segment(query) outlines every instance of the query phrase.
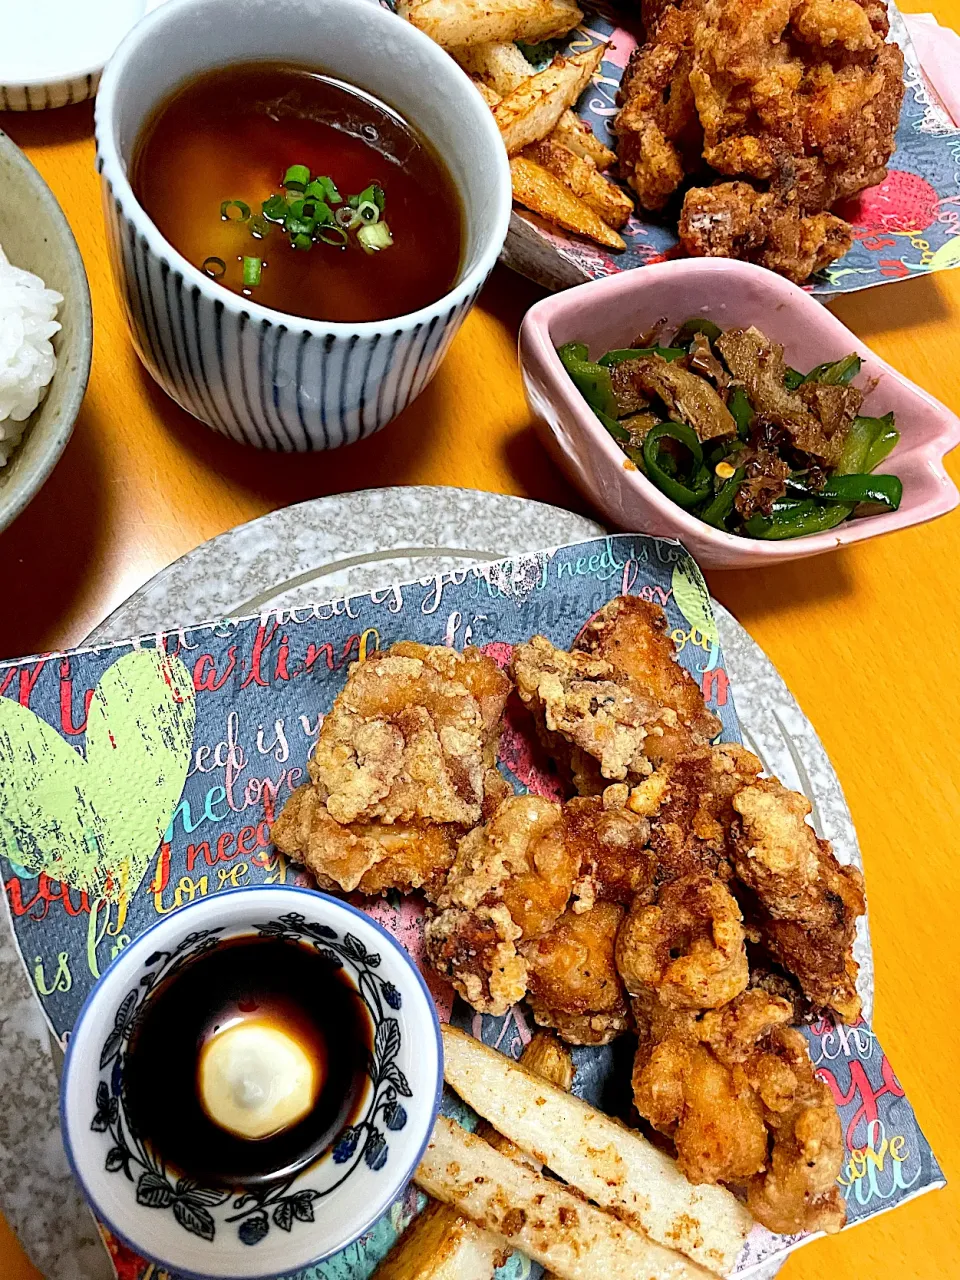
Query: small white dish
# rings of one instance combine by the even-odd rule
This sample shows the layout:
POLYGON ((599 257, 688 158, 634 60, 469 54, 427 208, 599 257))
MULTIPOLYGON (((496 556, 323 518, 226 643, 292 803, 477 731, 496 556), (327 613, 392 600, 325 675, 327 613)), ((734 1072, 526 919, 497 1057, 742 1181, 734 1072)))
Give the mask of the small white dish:
POLYGON ((132 1250, 173 1274, 198 1280, 255 1280, 298 1272, 349 1246, 381 1217, 411 1178, 432 1132, 443 1084, 440 1032, 435 1005, 417 968, 403 947, 369 916, 341 901, 312 890, 276 886, 245 889, 196 901, 163 918, 122 952, 89 994, 68 1045, 61 1090, 61 1129, 70 1166, 94 1212, 132 1250), (130 1036, 150 993, 177 965, 233 937, 265 935, 284 936, 336 954, 367 1007, 374 1030, 369 1076, 358 1119, 336 1136, 325 1154, 293 1178, 245 1192, 201 1185, 180 1176, 132 1132, 126 1115, 124 1082, 130 1036))
POLYGON ((83 101, 95 95, 102 69, 127 32, 144 16, 166 0, 44 0, 44 4, 12 3, 3 15, 3 38, 0 42, 0 110, 27 111, 54 108, 83 101))

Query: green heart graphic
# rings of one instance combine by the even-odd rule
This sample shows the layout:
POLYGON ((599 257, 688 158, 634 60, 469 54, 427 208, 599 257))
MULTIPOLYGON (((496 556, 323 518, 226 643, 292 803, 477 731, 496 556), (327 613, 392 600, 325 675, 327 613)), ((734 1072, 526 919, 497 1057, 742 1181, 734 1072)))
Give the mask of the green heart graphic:
POLYGON ((0 698, 0 851, 33 874, 44 872, 96 897, 132 897, 144 877, 182 793, 189 765, 195 720, 194 688, 190 675, 181 660, 153 648, 125 653, 104 672, 96 688, 88 713, 85 759, 33 712, 8 698, 0 698))

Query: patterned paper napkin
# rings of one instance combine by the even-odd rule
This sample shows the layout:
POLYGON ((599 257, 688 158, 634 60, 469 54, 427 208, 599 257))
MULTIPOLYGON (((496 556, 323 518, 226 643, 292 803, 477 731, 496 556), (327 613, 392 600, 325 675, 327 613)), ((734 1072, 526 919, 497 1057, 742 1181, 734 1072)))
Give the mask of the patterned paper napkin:
MULTIPOLYGON (((514 644, 538 632, 566 648, 597 608, 624 591, 664 605, 681 659, 722 721, 724 740, 739 740, 738 724, 705 584, 695 563, 678 544, 635 535, 618 535, 304 608, 271 610, 256 618, 226 620, 99 648, 44 655, 0 666, 0 868, 13 938, 53 1039, 64 1045, 85 997, 113 956, 159 917, 200 896, 302 878, 270 846, 269 822, 301 778, 323 716, 342 686, 350 663, 401 638, 451 645, 477 644, 504 666, 514 644)), ((943 1183, 942 1174, 883 1052, 866 1023, 844 1028, 822 1023, 806 1029, 812 1053, 840 1108, 848 1151, 841 1180, 851 1224, 943 1183)), ((44 1034, 21 1001, 17 1016, 28 1030, 20 1065, 7 1065, 0 1130, 0 1202, 51 1280, 99 1280, 94 1263, 49 1252, 50 1239, 75 1212, 76 1192, 63 1177, 52 1073, 37 1039, 44 1034)), ((363 1239, 299 1280, 365 1280, 423 1201, 411 1188, 363 1239)), ((540 757, 526 713, 518 703, 509 707, 498 763, 514 789, 556 793, 556 781, 540 757)), ((427 975, 442 1015, 508 1053, 517 1056, 532 1030, 519 1007, 500 1019, 476 1016, 433 974, 427 975)), ((362 905, 419 957, 422 939, 420 906, 396 895, 362 905)), ((613 1048, 576 1050, 576 1092, 598 1102, 614 1069, 613 1048)), ((758 1227, 749 1239, 740 1267, 772 1266, 804 1239, 776 1237, 758 1227)), ((119 1280, 148 1280, 148 1265, 108 1238, 119 1280)), ((539 1269, 514 1256, 502 1276, 538 1276, 539 1269)), ((444 1107, 460 1114, 455 1098, 444 1107)))

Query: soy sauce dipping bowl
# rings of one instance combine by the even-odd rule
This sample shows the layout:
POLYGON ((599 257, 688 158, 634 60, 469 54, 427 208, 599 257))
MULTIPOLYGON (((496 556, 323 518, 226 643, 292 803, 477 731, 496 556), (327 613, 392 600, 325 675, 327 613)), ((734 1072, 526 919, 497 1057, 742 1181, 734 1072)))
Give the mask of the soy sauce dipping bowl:
POLYGON ((61 1090, 61 1125, 69 1163, 94 1212, 129 1248, 175 1275, 210 1280, 251 1280, 298 1272, 344 1249, 373 1225, 407 1185, 428 1142, 438 1112, 443 1080, 440 1032, 435 1005, 414 962, 400 944, 370 917, 341 901, 315 891, 284 887, 259 887, 221 894, 186 905, 147 930, 121 953, 92 990, 81 1011, 67 1050, 61 1090), (338 1135, 326 1153, 287 1184, 267 1186, 260 1201, 193 1182, 168 1167, 131 1132, 123 1097, 130 1035, 153 980, 159 982, 175 966, 233 937, 281 934, 336 953, 363 998, 374 1027, 373 1059, 359 1119, 338 1135))
POLYGON ((490 110, 455 61, 421 31, 369 0, 169 0, 130 31, 104 71, 96 106, 96 139, 110 262, 135 348, 148 373, 187 412, 234 440, 277 451, 321 450, 348 444, 379 431, 419 395, 435 373, 500 254, 511 214, 511 179, 506 153, 490 110), (324 72, 367 91, 394 108, 430 141, 448 168, 464 207, 464 254, 457 284, 434 304, 391 320, 352 324, 305 320, 267 308, 218 286, 169 245, 135 197, 127 173, 143 123, 171 92, 203 71, 249 61, 284 61, 324 72))

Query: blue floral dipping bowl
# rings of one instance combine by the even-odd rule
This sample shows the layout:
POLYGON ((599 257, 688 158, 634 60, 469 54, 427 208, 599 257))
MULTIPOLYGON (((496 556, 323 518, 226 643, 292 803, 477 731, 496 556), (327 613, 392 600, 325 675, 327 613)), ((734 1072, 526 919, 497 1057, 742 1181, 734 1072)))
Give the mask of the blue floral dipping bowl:
MULTIPOLYGON (((325 894, 300 888, 262 887, 231 892, 188 904, 157 923, 126 948, 99 980, 83 1007, 68 1046, 61 1090, 61 1121, 66 1151, 75 1176, 97 1216, 133 1250, 175 1275, 203 1280, 251 1280, 299 1271, 347 1247, 377 1221, 410 1180, 430 1137, 439 1106, 443 1077, 440 1032, 435 1005, 411 957, 389 933, 362 912, 325 894), (155 993, 170 992, 182 971, 236 945, 238 939, 270 939, 299 944, 320 956, 354 992, 369 1023, 371 1051, 364 1054, 358 1094, 345 1126, 334 1132, 319 1155, 299 1171, 236 1186, 200 1181, 175 1168, 143 1133, 131 1105, 130 1073, 138 1055, 132 1050, 155 993)), ((337 1052, 335 1035, 328 1038, 330 1056, 337 1052)))

